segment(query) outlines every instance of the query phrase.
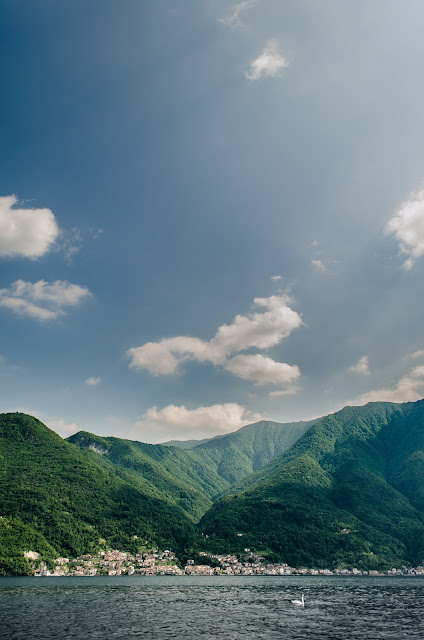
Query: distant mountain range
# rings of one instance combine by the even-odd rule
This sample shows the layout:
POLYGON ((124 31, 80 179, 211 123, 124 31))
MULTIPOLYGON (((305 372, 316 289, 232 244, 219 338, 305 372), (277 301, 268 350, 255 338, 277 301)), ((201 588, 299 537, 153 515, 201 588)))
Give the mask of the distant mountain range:
POLYGON ((135 551, 143 545, 170 547, 184 558, 200 550, 238 552, 246 548, 276 560, 313 567, 355 566, 366 568, 424 564, 424 400, 413 404, 371 403, 363 407, 349 407, 318 420, 285 424, 263 421, 241 428, 236 432, 201 441, 171 442, 155 445, 79 432, 65 441, 33 417, 18 413, 0 416, 0 573, 26 573, 30 570, 22 551, 35 550, 47 559, 61 555, 74 556, 108 546, 135 551))

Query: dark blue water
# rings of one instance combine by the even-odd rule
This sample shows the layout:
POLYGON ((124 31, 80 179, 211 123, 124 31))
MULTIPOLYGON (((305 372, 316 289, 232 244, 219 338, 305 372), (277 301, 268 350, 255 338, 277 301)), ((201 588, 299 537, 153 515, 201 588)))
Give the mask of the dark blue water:
POLYGON ((162 640, 176 638, 184 640, 205 639, 265 639, 304 640, 309 638, 346 640, 353 639, 381 640, 424 639, 424 578, 348 577, 238 577, 223 576, 131 577, 101 578, 0 578, 0 637, 12 640, 89 639, 143 639, 162 640), (305 608, 296 607, 290 600, 300 598, 302 592, 305 597, 305 608))

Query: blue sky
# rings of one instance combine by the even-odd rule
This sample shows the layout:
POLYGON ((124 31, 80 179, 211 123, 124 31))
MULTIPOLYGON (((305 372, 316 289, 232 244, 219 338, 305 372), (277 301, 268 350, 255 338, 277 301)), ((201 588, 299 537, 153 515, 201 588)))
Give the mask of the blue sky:
POLYGON ((65 437, 80 429, 152 442, 176 438, 200 438, 230 431, 263 417, 283 422, 310 418, 371 400, 410 401, 424 397, 423 277, 424 273, 424 155, 422 2, 320 0, 183 1, 89 0, 68 2, 0 0, 1 112, 0 231, 0 396, 2 410, 31 412, 65 437))

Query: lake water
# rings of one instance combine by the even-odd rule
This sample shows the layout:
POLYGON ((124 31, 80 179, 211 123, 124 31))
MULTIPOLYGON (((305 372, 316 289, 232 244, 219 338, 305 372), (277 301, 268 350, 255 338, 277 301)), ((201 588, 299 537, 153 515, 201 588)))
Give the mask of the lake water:
POLYGON ((176 638, 183 640, 214 639, 239 640, 278 639, 285 640, 326 639, 344 640, 355 639, 377 640, 382 639, 424 639, 424 577, 272 577, 189 576, 123 577, 47 578, 0 578, 0 637, 10 640, 91 639, 143 639, 162 640, 176 638), (295 606, 290 600, 300 598, 303 592, 305 599, 305 609, 295 606))

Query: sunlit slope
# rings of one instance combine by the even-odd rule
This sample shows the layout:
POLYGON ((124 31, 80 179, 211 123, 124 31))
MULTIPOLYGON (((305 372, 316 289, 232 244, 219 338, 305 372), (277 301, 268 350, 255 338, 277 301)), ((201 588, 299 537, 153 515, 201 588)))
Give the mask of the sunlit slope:
POLYGON ((117 473, 115 465, 94 454, 88 453, 67 442, 36 419, 23 414, 0 414, 0 515, 16 518, 39 534, 59 553, 74 556, 87 552, 104 544, 120 548, 131 548, 138 543, 133 536, 177 549, 189 544, 195 534, 194 526, 182 509, 163 498, 146 486, 129 482, 117 473))
POLYGON ((424 561, 424 401, 397 405, 389 403, 371 403, 363 407, 348 407, 323 419, 309 429, 285 454, 277 457, 231 489, 231 493, 217 501, 201 522, 202 531, 209 535, 208 542, 212 548, 236 549, 246 547, 267 551, 290 563, 322 566, 349 563, 368 568, 406 563, 418 564, 424 561))

